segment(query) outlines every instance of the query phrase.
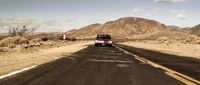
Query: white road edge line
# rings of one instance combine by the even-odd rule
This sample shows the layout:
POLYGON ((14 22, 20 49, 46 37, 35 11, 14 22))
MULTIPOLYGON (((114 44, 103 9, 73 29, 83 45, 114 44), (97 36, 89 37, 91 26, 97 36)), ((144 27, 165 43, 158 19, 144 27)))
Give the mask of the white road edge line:
POLYGON ((55 57, 54 60, 58 60, 58 59, 62 58, 62 56, 60 57, 55 57))
POLYGON ((29 70, 36 67, 38 65, 33 65, 35 66, 29 66, 31 67, 24 68, 20 70, 15 71, 4 75, 0 76, 0 79, 3 79, 7 77, 12 76, 16 74, 21 73, 21 72, 29 70))
MULTIPOLYGON (((32 69, 38 66, 39 65, 35 65, 25 68, 23 68, 23 69, 12 72, 4 75, 0 76, 0 79, 3 79, 7 77, 15 75, 24 71, 32 69)), ((59 56, 61 57, 55 57, 54 60, 57 60, 63 57, 64 56, 59 56)))
POLYGON ((140 57, 136 55, 121 48, 117 46, 114 46, 117 48, 127 54, 129 54, 135 57, 135 59, 139 60, 141 62, 146 63, 156 68, 159 68, 167 72, 165 72, 165 73, 170 76, 188 85, 200 85, 200 81, 188 76, 173 70, 158 64, 151 61, 142 57, 140 57))

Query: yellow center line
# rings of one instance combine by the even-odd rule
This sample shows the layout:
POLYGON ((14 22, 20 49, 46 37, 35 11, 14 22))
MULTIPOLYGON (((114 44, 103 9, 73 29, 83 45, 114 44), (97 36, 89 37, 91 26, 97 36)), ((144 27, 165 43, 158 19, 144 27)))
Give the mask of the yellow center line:
POLYGON ((135 57, 135 59, 136 59, 143 63, 146 63, 156 68, 159 68, 165 71, 166 74, 184 83, 188 85, 200 85, 200 81, 188 76, 173 70, 166 67, 153 62, 140 56, 136 55, 121 48, 117 46, 114 46, 117 48, 127 54, 129 54, 135 57))

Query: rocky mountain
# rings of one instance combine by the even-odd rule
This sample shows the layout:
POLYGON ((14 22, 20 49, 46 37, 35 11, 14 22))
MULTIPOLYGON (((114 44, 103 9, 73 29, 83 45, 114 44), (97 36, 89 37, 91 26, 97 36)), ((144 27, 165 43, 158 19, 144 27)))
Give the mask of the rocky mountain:
POLYGON ((71 35, 77 31, 77 29, 73 29, 68 31, 64 34, 68 35, 71 35))
POLYGON ((190 29, 190 33, 193 34, 200 36, 200 24, 195 26, 191 28, 190 29))
POLYGON ((163 24, 154 20, 144 19, 145 18, 131 17, 125 17, 117 20, 108 22, 104 24, 98 24, 98 23, 87 26, 80 29, 66 32, 67 36, 70 37, 75 37, 79 39, 90 38, 96 38, 94 37, 98 34, 102 34, 102 33, 106 34, 110 34, 112 37, 117 38, 130 38, 131 36, 138 35, 146 34, 151 33, 162 31, 166 29, 166 26, 163 24))
POLYGON ((167 29, 171 31, 180 31, 182 28, 183 30, 183 28, 173 25, 169 25, 165 27, 167 28, 167 29))
POLYGON ((89 25, 80 29, 76 30, 71 30, 65 33, 69 38, 82 38, 80 39, 85 38, 90 38, 96 36, 96 34, 101 33, 98 31, 102 30, 98 28, 102 25, 97 23, 95 24, 89 25))

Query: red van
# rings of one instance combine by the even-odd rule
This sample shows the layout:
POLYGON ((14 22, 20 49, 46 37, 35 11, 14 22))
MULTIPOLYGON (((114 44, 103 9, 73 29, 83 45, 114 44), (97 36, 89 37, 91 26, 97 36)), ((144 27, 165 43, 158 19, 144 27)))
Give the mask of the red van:
POLYGON ((112 47, 112 40, 110 35, 106 34, 98 34, 95 41, 95 47, 102 46, 108 46, 112 47))

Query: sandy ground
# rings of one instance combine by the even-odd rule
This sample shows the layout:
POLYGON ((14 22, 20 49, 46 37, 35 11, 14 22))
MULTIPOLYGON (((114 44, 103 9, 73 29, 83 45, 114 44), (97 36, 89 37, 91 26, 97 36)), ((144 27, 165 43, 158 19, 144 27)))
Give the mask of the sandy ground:
POLYGON ((134 46, 134 47, 147 49, 157 51, 164 53, 172 54, 182 56, 191 57, 200 59, 200 45, 198 44, 183 44, 179 43, 173 44, 166 45, 168 44, 159 44, 151 43, 135 42, 123 42, 125 43, 120 43, 122 44, 130 46, 134 46))
POLYGON ((44 49, 39 49, 38 47, 37 51, 18 52, 16 52, 0 54, 0 75, 5 75, 3 74, 9 73, 13 71, 21 69, 26 67, 30 67, 30 66, 43 64, 56 59, 60 57, 62 57, 62 55, 70 55, 70 54, 80 50, 87 47, 87 45, 88 45, 94 42, 88 41, 78 41, 80 42, 75 42, 72 44, 67 45, 59 47, 44 49))

